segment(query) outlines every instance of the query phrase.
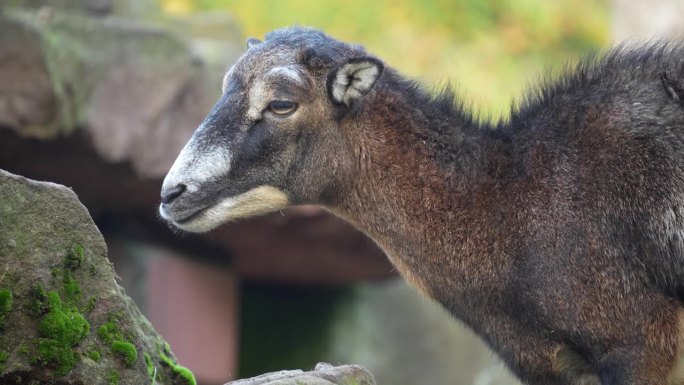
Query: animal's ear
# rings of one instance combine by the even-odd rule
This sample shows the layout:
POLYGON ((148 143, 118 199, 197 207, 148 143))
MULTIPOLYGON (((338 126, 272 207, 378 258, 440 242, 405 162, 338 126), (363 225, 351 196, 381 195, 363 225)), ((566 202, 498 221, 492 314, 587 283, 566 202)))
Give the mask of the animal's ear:
POLYGON ((353 58, 341 64, 331 71, 328 77, 327 86, 329 96, 333 103, 346 105, 348 107, 368 93, 371 90, 382 73, 384 66, 380 60, 372 57, 362 57, 358 58, 353 58))
POLYGON ((256 38, 252 37, 251 37, 247 39, 246 44, 248 49, 253 47, 261 43, 262 41, 256 38))

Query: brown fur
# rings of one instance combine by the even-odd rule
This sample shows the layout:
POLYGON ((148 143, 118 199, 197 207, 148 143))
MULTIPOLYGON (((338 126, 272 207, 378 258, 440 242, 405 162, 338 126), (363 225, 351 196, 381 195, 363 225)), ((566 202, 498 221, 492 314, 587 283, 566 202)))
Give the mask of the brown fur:
POLYGON ((657 45, 631 50, 618 50, 597 61, 583 61, 576 71, 539 90, 505 124, 476 124, 448 90, 434 97, 366 53, 362 48, 337 41, 317 31, 295 28, 277 31, 251 47, 226 76, 224 94, 186 148, 193 150, 187 159, 201 159, 204 153, 230 154, 230 166, 222 178, 199 179, 189 160, 166 182, 161 213, 181 229, 223 200, 265 186, 278 193, 279 204, 320 204, 357 226, 379 244, 404 277, 472 328, 524 383, 580 385, 611 384, 664 385, 681 381, 682 307, 684 296, 684 114, 677 95, 682 79, 662 73, 684 74, 684 46, 657 45), (298 105, 292 114, 283 117, 268 110, 270 100, 284 100, 298 105), (257 96, 247 98, 255 84, 260 84, 257 96))

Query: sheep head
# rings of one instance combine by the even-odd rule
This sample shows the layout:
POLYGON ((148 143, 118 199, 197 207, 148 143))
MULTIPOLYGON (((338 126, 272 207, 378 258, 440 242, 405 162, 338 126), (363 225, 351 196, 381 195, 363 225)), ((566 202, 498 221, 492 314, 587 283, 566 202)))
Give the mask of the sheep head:
POLYGON ((250 38, 246 51, 225 75, 222 86, 222 95, 181 152, 164 180, 161 195, 160 216, 179 229, 192 232, 205 232, 231 220, 267 213, 297 204, 325 204, 335 199, 355 173, 355 164, 350 152, 349 133, 342 130, 343 122, 353 118, 383 72, 383 64, 377 59, 369 56, 363 48, 335 40, 318 31, 305 28, 288 28, 269 33, 263 42, 250 38))

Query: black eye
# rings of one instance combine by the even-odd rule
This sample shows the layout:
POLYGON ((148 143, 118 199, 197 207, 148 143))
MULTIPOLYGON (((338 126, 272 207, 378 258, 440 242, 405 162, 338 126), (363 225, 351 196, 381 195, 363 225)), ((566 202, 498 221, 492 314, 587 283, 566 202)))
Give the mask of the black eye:
POLYGON ((296 103, 288 101, 282 101, 276 100, 270 102, 268 106, 268 110, 278 115, 288 115, 295 111, 297 107, 296 103))

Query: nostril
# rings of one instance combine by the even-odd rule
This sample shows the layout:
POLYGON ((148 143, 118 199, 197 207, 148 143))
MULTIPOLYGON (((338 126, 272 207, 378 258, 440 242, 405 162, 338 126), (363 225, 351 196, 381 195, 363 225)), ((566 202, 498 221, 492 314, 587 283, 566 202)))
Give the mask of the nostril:
POLYGON ((165 204, 172 202, 172 201, 183 193, 186 189, 186 185, 182 184, 180 184, 168 190, 162 190, 161 195, 161 202, 165 204))

